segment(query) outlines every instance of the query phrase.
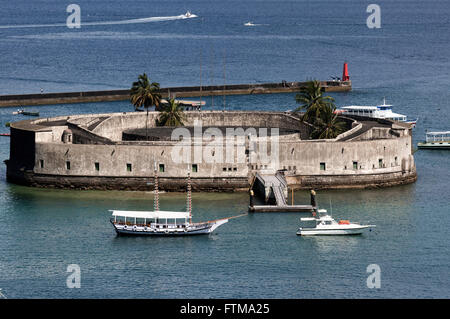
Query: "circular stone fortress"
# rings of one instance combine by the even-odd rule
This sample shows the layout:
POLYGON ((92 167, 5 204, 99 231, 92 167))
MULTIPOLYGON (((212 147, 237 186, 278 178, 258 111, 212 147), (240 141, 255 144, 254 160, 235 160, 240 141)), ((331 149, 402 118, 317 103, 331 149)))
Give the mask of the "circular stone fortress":
POLYGON ((185 190, 188 170, 191 176, 193 189, 205 191, 225 191, 248 190, 256 174, 273 174, 280 172, 284 175, 289 187, 299 189, 352 188, 382 187, 415 182, 417 178, 412 149, 412 133, 409 125, 385 120, 341 117, 349 129, 336 138, 327 140, 312 140, 308 138, 311 128, 290 113, 250 111, 189 111, 185 113, 185 127, 175 129, 155 127, 157 112, 133 112, 105 114, 89 114, 20 121, 11 124, 10 160, 6 160, 8 181, 19 184, 44 187, 86 189, 152 190, 155 171, 157 171, 160 189, 171 191, 185 190))

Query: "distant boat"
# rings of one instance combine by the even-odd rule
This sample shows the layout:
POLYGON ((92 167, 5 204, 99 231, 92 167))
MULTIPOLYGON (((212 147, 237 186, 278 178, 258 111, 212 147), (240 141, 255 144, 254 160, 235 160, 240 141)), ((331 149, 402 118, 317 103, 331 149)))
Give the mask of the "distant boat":
POLYGON ((249 21, 250 22, 245 23, 244 26, 255 26, 255 24, 253 24, 253 23, 249 21))
POLYGON ((418 148, 427 149, 450 149, 450 131, 444 131, 442 132, 427 132, 426 135, 426 140, 423 142, 419 142, 418 144, 418 148))
POLYGON ((300 227, 297 232, 297 235, 305 236, 318 235, 358 235, 371 228, 376 227, 375 225, 361 225, 357 223, 351 223, 347 220, 341 220, 337 222, 329 215, 325 209, 321 209, 316 212, 312 213, 317 216, 306 218, 301 218, 301 221, 306 222, 310 221, 315 223, 315 227, 300 227))
POLYGON ((392 112, 392 105, 387 105, 384 98, 383 104, 374 106, 354 106, 356 105, 346 106, 342 107, 336 110, 335 113, 345 115, 352 115, 370 117, 374 118, 385 119, 402 122, 409 124, 414 128, 418 120, 419 119, 409 119, 404 115, 392 112))
POLYGON ((184 15, 181 15, 185 18, 194 18, 198 16, 194 14, 193 14, 188 10, 184 15))
POLYGON ((10 137, 10 133, 0 133, 0 136, 10 137))
POLYGON ((31 116, 39 116, 39 112, 30 112, 22 110, 18 110, 18 111, 13 112, 13 115, 17 115, 19 114, 31 116))

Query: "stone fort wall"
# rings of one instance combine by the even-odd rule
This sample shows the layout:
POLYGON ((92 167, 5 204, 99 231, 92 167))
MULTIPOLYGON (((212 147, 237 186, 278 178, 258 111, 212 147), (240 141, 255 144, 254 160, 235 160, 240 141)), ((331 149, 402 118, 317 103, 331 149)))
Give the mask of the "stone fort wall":
MULTIPOLYGON (((349 131, 334 140, 305 140, 309 127, 303 127, 297 119, 288 114, 271 112, 203 112, 187 112, 187 124, 192 125, 195 120, 201 120, 204 126, 243 126, 301 128, 298 135, 278 138, 278 159, 273 161, 272 144, 268 143, 268 161, 258 159, 258 153, 263 142, 257 139, 251 141, 246 138, 237 142, 234 150, 233 163, 196 161, 193 151, 189 156, 195 169, 187 164, 174 161, 173 153, 177 151, 177 141, 131 142, 121 142, 121 134, 125 129, 145 127, 147 119, 146 113, 117 113, 62 117, 45 120, 16 122, 11 125, 11 154, 7 164, 7 178, 12 182, 35 186, 92 189, 114 189, 147 190, 152 188, 155 165, 160 179, 160 188, 168 190, 185 190, 187 171, 191 171, 194 190, 230 191, 247 189, 255 172, 283 171, 291 188, 303 188, 380 187, 414 182, 416 178, 414 159, 412 153, 412 137, 409 128, 394 125, 374 127, 347 141, 349 131), (67 127, 73 131, 74 141, 78 138, 80 143, 63 143, 62 136, 67 127)), ((192 141, 191 148, 202 145, 202 152, 219 151, 218 144, 202 141, 192 141)), ((152 126, 158 113, 150 111, 147 125, 152 126)), ((354 131, 361 129, 361 123, 353 123, 354 131)))

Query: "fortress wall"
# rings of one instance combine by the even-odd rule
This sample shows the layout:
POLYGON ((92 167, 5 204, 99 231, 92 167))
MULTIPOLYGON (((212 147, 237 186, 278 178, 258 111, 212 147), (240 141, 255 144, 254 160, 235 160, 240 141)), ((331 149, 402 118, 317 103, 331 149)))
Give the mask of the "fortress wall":
MULTIPOLYGON (((111 145, 36 143, 36 151, 34 173, 41 174, 68 176, 93 176, 126 177, 151 177, 154 173, 154 162, 158 164, 158 175, 162 177, 175 178, 186 178, 189 164, 183 163, 177 163, 172 160, 172 150, 175 143, 161 143, 150 146, 111 145), (159 164, 164 164, 164 172, 159 171, 159 164), (96 170, 95 162, 99 164, 99 170, 96 170), (128 170, 127 164, 131 164, 131 171, 128 170), (67 162, 70 162, 70 169, 67 168, 67 162)), ((213 176, 219 178, 238 177, 247 178, 248 171, 246 163, 227 164, 205 163, 198 163, 198 172, 191 172, 192 178, 199 177, 209 178, 213 176)), ((194 154, 190 154, 194 164, 194 154)), ((205 147, 204 152, 208 151, 205 147)))
MULTIPOLYGON (((293 139, 291 135, 279 137, 279 161, 271 160, 267 162, 257 161, 253 163, 245 160, 238 164, 237 157, 244 158, 252 155, 252 149, 258 151, 258 141, 255 145, 246 138, 245 146, 236 151, 234 164, 223 164, 223 160, 218 163, 206 163, 200 159, 194 159, 193 148, 190 155, 192 163, 197 164, 197 172, 191 172, 195 190, 234 190, 248 187, 252 173, 259 171, 285 169, 288 183, 293 187, 306 188, 312 187, 325 188, 386 186, 413 182, 416 178, 414 160, 411 150, 412 138, 408 130, 395 129, 400 135, 385 134, 391 129, 377 127, 376 135, 380 139, 347 141, 305 140, 293 139), (245 148, 250 152, 245 154, 245 148), (353 162, 357 162, 356 169, 353 162)), ((167 141, 103 144, 65 144, 61 142, 61 133, 67 126, 36 127, 24 121, 11 125, 11 145, 10 158, 7 162, 7 178, 11 181, 28 185, 41 186, 107 189, 148 189, 154 174, 154 161, 158 164, 158 175, 161 180, 161 189, 176 190, 185 189, 185 183, 188 167, 187 163, 180 163, 172 161, 172 152, 177 142, 167 141), (164 171, 159 171, 159 164, 164 164, 164 171)), ((212 125, 281 127, 290 128, 290 125, 298 125, 295 119, 286 119, 283 113, 236 112, 235 116, 220 112, 192 112, 189 121, 202 117, 205 126, 212 125)), ((101 123, 97 128, 111 136, 114 131, 121 133, 123 127, 145 124, 145 113, 133 113, 127 114, 109 114, 110 118, 101 123)), ((95 117, 80 116, 82 125, 91 122, 95 117)), ((204 154, 213 151, 206 147, 210 142, 202 142, 204 154)), ((269 156, 272 152, 270 142, 267 146, 269 156)), ((366 133, 371 137, 375 136, 371 130, 366 133)), ((105 137, 96 136, 100 139, 108 141, 105 137)))
MULTIPOLYGON (((197 164, 197 172, 191 172, 192 178, 203 179, 205 188, 215 187, 218 189, 232 185, 237 178, 241 184, 254 172, 266 169, 273 170, 286 169, 289 183, 296 185, 335 185, 339 183, 343 185, 362 184, 366 181, 376 185, 378 175, 380 181, 401 179, 404 173, 415 173, 414 160, 410 153, 411 136, 401 138, 351 142, 303 141, 292 141, 280 140, 279 149, 279 161, 248 163, 237 163, 237 152, 235 152, 235 164, 195 162, 192 148, 191 161, 197 164), (357 170, 353 166, 353 161, 357 161, 357 170), (320 163, 325 163, 324 170, 320 163)), ((83 144, 37 143, 34 167, 34 172, 42 181, 46 180, 41 176, 49 176, 65 178, 70 182, 71 179, 83 177, 94 177, 98 183, 104 178, 115 178, 123 181, 141 178, 140 187, 145 184, 145 180, 154 176, 154 162, 158 164, 158 175, 171 181, 168 185, 161 184, 162 189, 170 185, 170 189, 176 189, 176 185, 182 186, 187 175, 188 167, 187 163, 176 163, 171 159, 175 142, 157 142, 151 146, 133 145, 101 145, 83 144), (164 172, 159 171, 159 164, 164 164, 164 172), (70 170, 66 165, 70 161, 70 170), (131 163, 131 172, 127 165, 131 163), (100 166, 96 169, 95 163, 100 166)), ((203 152, 211 152, 204 143, 203 152)), ((116 185, 119 187, 134 188, 129 185, 116 185)), ((271 148, 269 143, 267 155, 271 155, 271 148)), ((202 190, 202 181, 197 187, 202 190)), ((244 147, 239 150, 244 153, 244 147)))
MULTIPOLYGON (((294 117, 283 113, 265 112, 246 112, 242 111, 233 112, 211 111, 204 111, 200 112, 194 111, 188 111, 184 113, 186 117, 185 126, 193 126, 195 121, 202 121, 202 126, 208 126, 253 127, 279 128, 294 129, 299 130, 302 137, 308 136, 308 127, 303 125, 294 117)), ((137 128, 145 128, 146 124, 146 112, 134 112, 123 114, 117 113, 100 123, 93 131, 94 133, 110 139, 114 141, 120 141, 122 138, 122 131, 137 128)), ((147 127, 153 127, 160 112, 149 112, 147 127)))
POLYGON ((292 175, 340 175, 381 174, 394 172, 411 171, 414 167, 414 161, 411 155, 411 136, 406 136, 399 138, 347 142, 307 141, 293 141, 280 143, 280 167, 289 170, 292 175), (357 169, 354 168, 354 162, 357 162, 357 169), (323 162, 325 166, 321 166, 323 162))

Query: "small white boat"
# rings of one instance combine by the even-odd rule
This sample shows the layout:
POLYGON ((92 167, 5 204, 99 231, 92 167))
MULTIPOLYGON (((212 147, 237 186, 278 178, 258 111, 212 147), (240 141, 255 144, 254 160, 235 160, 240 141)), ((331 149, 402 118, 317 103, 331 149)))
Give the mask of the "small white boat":
POLYGON ((450 131, 445 131, 443 132, 427 132, 426 135, 426 140, 423 142, 419 142, 418 144, 418 148, 429 149, 450 149, 450 131))
POLYGON ((387 105, 384 98, 383 104, 374 106, 358 106, 354 105, 341 107, 340 109, 336 110, 336 113, 347 115, 352 115, 369 117, 381 119, 386 119, 394 121, 403 122, 411 125, 411 127, 415 127, 418 119, 408 119, 406 115, 395 113, 392 110, 392 105, 387 105))
POLYGON ((184 19, 190 18, 194 18, 198 17, 197 15, 193 14, 188 10, 183 16, 182 14, 182 18, 186 18, 184 19))
POLYGON ((341 220, 337 222, 329 215, 325 209, 321 209, 313 213, 315 216, 308 218, 301 218, 301 222, 313 222, 316 227, 300 227, 297 232, 297 235, 305 236, 320 235, 357 235, 361 234, 366 230, 376 227, 375 225, 361 225, 357 223, 351 223, 347 220, 341 220))
POLYGON ((255 26, 255 24, 253 24, 253 23, 249 21, 250 22, 245 23, 244 26, 255 26))

